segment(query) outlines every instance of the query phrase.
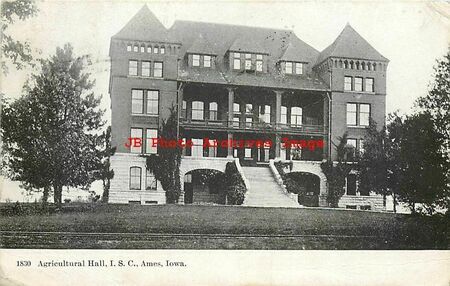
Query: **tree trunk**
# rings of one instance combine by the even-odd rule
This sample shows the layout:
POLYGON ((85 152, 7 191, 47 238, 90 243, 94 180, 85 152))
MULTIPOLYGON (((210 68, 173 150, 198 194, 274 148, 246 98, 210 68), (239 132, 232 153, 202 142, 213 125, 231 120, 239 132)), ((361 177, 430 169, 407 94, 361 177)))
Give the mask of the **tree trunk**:
POLYGON ((49 194, 50 190, 49 191, 50 187, 46 186, 47 187, 44 187, 42 200, 42 204, 45 205, 48 203, 49 194))
POLYGON ((54 203, 56 204, 57 208, 60 208, 62 204, 62 186, 60 185, 55 183, 54 186, 54 203))
POLYGON ((108 179, 103 181, 103 187, 102 202, 104 203, 108 203, 109 197, 110 180, 108 179))
POLYGON ((396 207, 397 204, 396 197, 395 193, 393 193, 393 210, 395 214, 397 210, 396 207))

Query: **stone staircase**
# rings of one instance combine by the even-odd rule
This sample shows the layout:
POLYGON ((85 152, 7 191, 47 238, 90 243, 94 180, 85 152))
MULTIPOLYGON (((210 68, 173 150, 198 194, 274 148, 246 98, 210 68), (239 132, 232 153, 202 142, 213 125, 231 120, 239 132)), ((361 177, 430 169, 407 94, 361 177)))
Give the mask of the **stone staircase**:
POLYGON ((269 167, 243 167, 242 168, 244 175, 248 181, 250 186, 243 203, 244 206, 269 207, 291 207, 289 208, 299 207, 298 203, 285 194, 274 178, 272 173, 269 167))

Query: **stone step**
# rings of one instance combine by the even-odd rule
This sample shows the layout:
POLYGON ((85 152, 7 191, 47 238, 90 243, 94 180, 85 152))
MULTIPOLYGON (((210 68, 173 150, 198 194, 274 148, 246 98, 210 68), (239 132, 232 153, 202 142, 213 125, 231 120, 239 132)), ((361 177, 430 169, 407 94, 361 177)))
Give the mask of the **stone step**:
POLYGON ((250 186, 249 194, 247 194, 243 205, 249 206, 270 207, 299 207, 298 203, 286 195, 276 181, 269 167, 242 167, 245 176, 249 182, 250 186))

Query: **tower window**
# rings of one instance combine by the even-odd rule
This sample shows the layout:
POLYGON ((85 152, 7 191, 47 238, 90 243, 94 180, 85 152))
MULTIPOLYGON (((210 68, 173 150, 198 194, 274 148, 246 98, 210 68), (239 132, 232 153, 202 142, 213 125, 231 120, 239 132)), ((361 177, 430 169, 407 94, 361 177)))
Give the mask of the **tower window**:
POLYGON ((348 76, 345 76, 344 79, 344 90, 347 91, 351 91, 352 89, 352 77, 348 76))

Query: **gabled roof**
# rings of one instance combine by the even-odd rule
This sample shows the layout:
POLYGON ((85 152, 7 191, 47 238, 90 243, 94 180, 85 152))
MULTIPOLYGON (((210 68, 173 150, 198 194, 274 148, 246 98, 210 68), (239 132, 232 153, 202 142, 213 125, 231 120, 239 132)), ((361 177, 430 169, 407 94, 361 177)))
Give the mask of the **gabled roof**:
POLYGON ((209 55, 217 55, 217 54, 212 46, 207 39, 206 40, 202 34, 200 34, 187 51, 187 53, 195 53, 209 55))
POLYGON ((322 62, 329 57, 336 57, 349 58, 370 60, 381 61, 388 61, 388 59, 383 56, 376 50, 359 34, 348 24, 347 24, 343 30, 333 43, 321 52, 319 57, 317 61, 317 65, 322 62))
POLYGON ((306 62, 307 63, 311 62, 318 55, 314 53, 312 55, 311 53, 311 49, 306 46, 308 45, 304 44, 298 43, 297 44, 295 40, 292 40, 288 45, 284 52, 284 53, 280 59, 280 61, 306 62))
POLYGON ((289 42, 293 42, 294 45, 302 47, 303 53, 309 62, 315 62, 319 52, 310 46, 301 41, 291 30, 265 28, 222 24, 202 22, 197 22, 177 20, 169 30, 170 34, 182 43, 180 54, 183 55, 193 44, 200 34, 207 39, 218 56, 218 58, 223 58, 228 51, 232 48, 238 51, 251 50, 255 52, 263 51, 269 55, 269 59, 272 63, 278 61, 285 51, 289 42))
POLYGON ((241 52, 257 53, 262 54, 268 54, 266 50, 254 39, 246 37, 245 38, 241 37, 237 37, 229 49, 230 51, 241 52))
POLYGON ((113 38, 128 40, 146 41, 159 42, 164 42, 177 43, 178 41, 169 35, 168 31, 156 17, 149 9, 145 4, 137 13, 113 38))

